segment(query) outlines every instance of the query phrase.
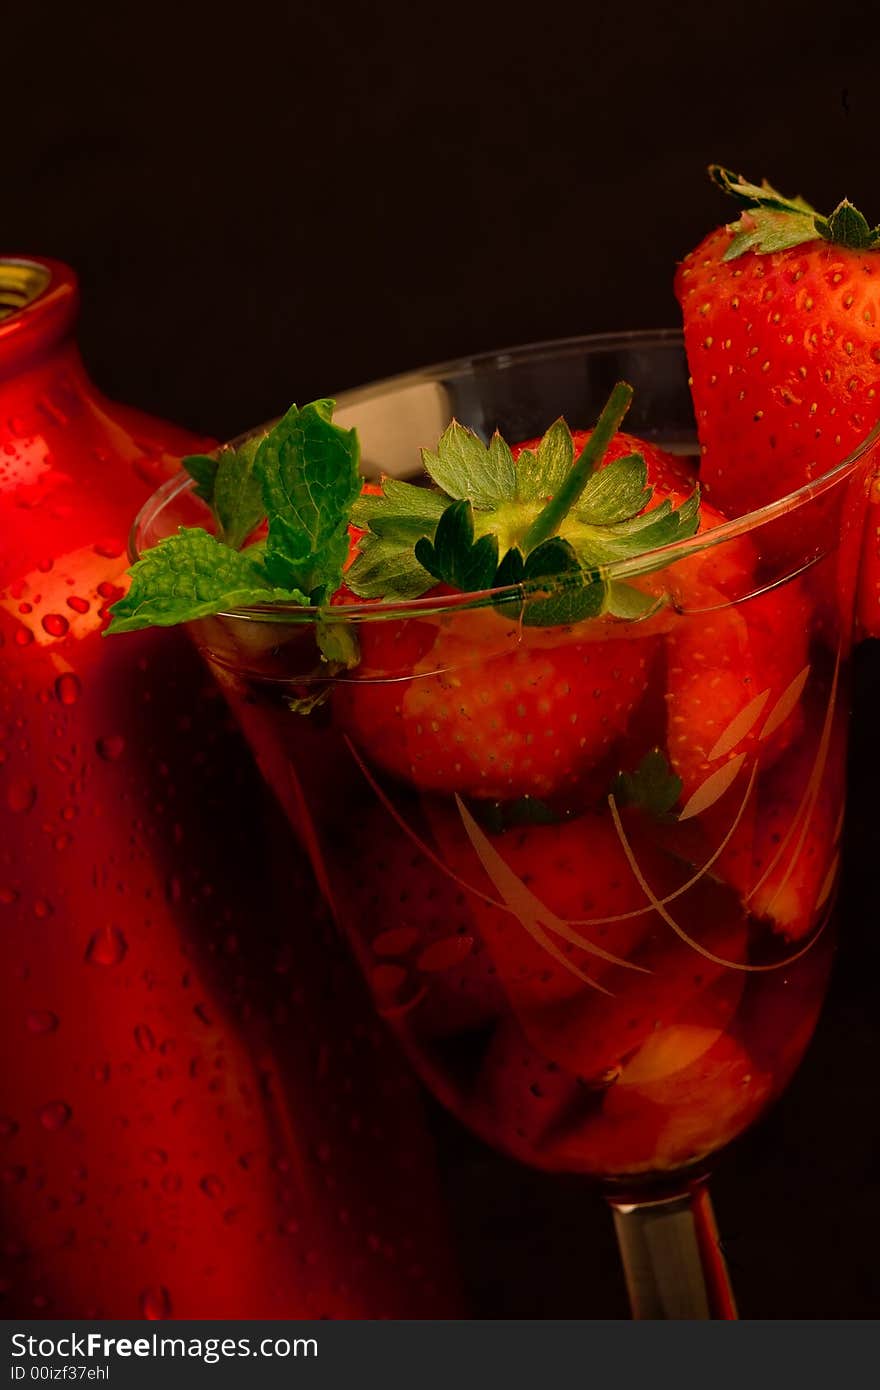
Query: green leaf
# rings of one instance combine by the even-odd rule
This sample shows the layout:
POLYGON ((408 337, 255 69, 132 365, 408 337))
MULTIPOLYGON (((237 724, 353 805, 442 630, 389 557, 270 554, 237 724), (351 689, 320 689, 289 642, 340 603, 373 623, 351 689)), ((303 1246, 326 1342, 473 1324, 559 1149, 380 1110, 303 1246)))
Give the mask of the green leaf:
POLYGON ((516 461, 517 477, 516 495, 518 501, 546 501, 558 491, 570 471, 573 460, 573 442, 571 432, 564 420, 560 418, 553 423, 541 439, 537 451, 523 450, 516 461))
POLYGON ((436 484, 451 498, 470 501, 476 507, 493 507, 516 496, 516 466, 509 448, 496 432, 488 447, 470 430, 453 420, 438 442, 436 454, 423 449, 422 456, 426 471, 436 484))
POLYGON ((447 507, 436 528, 433 542, 422 536, 416 543, 414 551, 416 560, 435 578, 465 592, 475 592, 492 587, 498 565, 498 542, 494 535, 488 533, 475 542, 473 509, 469 501, 457 501, 447 507))
POLYGON ((560 537, 552 537, 530 553, 525 562, 523 581, 528 599, 523 615, 524 625, 531 626, 569 625, 601 614, 604 598, 604 585, 595 574, 586 575, 572 546, 560 537))
POLYGON ((319 400, 299 409, 294 405, 261 442, 253 466, 260 483, 269 527, 265 567, 272 582, 287 588, 300 589, 317 601, 338 588, 349 550, 347 529, 350 509, 360 493, 359 448, 356 432, 332 424, 333 401, 319 400))
POLYGON ((169 626, 247 605, 276 602, 304 604, 308 601, 303 592, 273 587, 261 564, 247 553, 234 551, 200 528, 181 528, 176 535, 170 536, 148 551, 131 569, 131 585, 128 591, 111 609, 112 621, 107 631, 111 634, 135 630, 149 626, 169 626))
POLYGON ((193 490, 195 494, 213 508, 215 479, 218 469, 218 458, 207 455, 187 455, 182 460, 182 465, 198 485, 193 490))
POLYGON ((818 239, 820 234, 816 217, 795 212, 791 214, 765 210, 757 210, 741 220, 738 231, 727 248, 722 259, 726 262, 733 261, 751 249, 765 255, 786 250, 818 239))
POLYGON ((801 214, 815 214, 815 209, 800 196, 789 198, 780 193, 765 181, 760 185, 752 184, 741 175, 736 174, 722 166, 712 164, 708 170, 710 178, 729 195, 748 208, 761 208, 801 214))
POLYGON ((221 538, 228 545, 237 550, 265 515, 260 482, 253 470, 255 458, 261 443, 260 438, 250 438, 238 448, 225 448, 218 456, 212 506, 221 529, 221 538))
POLYGON ((635 453, 614 461, 592 474, 574 510, 575 516, 586 524, 604 526, 627 520, 643 510, 651 500, 654 490, 647 486, 647 468, 643 457, 635 453))
MULTIPOLYGON (((695 490, 677 509, 667 499, 654 508, 618 522, 604 526, 588 525, 576 518, 566 527, 566 535, 583 565, 587 567, 606 566, 620 560, 635 558, 695 534, 699 526, 699 489, 695 490)), ((663 557, 658 563, 662 566, 667 561, 663 557)))
POLYGON ((759 186, 718 165, 711 165, 708 171, 714 182, 748 210, 740 221, 738 230, 722 258, 730 262, 750 250, 765 254, 786 250, 819 238, 856 250, 875 249, 880 243, 880 229, 870 227, 865 217, 845 198, 828 218, 822 216, 802 197, 787 198, 765 182, 759 186))
POLYGON ((435 581, 417 560, 412 547, 412 542, 386 538, 369 534, 361 540, 358 557, 345 577, 348 585, 356 595, 364 599, 383 598, 390 602, 401 601, 421 596, 434 586, 435 581))
POLYGON ((816 220, 817 229, 824 238, 831 242, 845 246, 851 249, 870 249, 877 244, 877 230, 871 228, 861 212, 844 198, 826 221, 820 218, 816 220))
POLYGON ((362 494, 355 502, 351 512, 351 521, 356 526, 384 538, 398 538, 402 541, 412 543, 421 536, 433 537, 438 522, 448 504, 448 499, 436 491, 386 477, 382 482, 383 495, 362 494))
POLYGON ((654 748, 645 755, 634 773, 620 771, 614 780, 611 790, 619 806, 637 806, 659 820, 672 820, 671 812, 681 794, 683 784, 681 779, 671 771, 665 755, 659 748, 654 748))
POLYGON ((308 715, 315 709, 323 705, 329 698, 331 691, 331 686, 328 682, 315 692, 311 692, 307 695, 296 697, 288 697, 285 702, 291 712, 303 715, 308 715))
POLYGON ((331 620, 322 613, 317 620, 315 630, 316 641, 324 659, 329 663, 349 669, 356 667, 360 660, 360 648, 354 625, 338 618, 331 620))
POLYGON ((664 606, 665 600, 655 595, 647 594, 631 584, 615 580, 606 582, 606 587, 603 611, 614 617, 630 621, 637 621, 645 618, 664 606))

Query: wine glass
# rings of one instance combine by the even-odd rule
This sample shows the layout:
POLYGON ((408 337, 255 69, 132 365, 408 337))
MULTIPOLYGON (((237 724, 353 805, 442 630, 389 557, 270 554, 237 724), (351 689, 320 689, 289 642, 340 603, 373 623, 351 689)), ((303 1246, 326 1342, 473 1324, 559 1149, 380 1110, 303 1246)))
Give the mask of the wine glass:
MULTIPOLYGON (((766 508, 605 570, 606 579, 637 599, 632 616, 538 623, 548 593, 517 584, 485 594, 434 595, 400 604, 339 604, 321 618, 356 639, 361 661, 352 670, 329 667, 319 657, 312 609, 251 609, 194 622, 191 630, 309 854, 318 882, 370 985, 375 1003, 426 1085, 462 1122, 491 1144, 540 1170, 581 1173, 598 1184, 612 1208, 635 1318, 734 1318, 736 1314, 705 1183, 712 1158, 759 1118, 787 1084, 812 1035, 827 984, 843 805, 850 650, 873 436, 829 473, 766 508), (560 774, 535 780, 527 767, 554 765, 560 774)), ((656 332, 564 340, 441 365, 344 394, 334 418, 360 434, 365 474, 410 477, 453 416, 487 438, 496 427, 512 442, 539 435, 561 414, 573 428, 592 424, 615 380, 636 388, 627 429, 679 456, 696 454, 685 357, 678 333, 656 332)), ((162 487, 134 524, 135 557, 183 524, 210 524, 188 477, 162 487)))

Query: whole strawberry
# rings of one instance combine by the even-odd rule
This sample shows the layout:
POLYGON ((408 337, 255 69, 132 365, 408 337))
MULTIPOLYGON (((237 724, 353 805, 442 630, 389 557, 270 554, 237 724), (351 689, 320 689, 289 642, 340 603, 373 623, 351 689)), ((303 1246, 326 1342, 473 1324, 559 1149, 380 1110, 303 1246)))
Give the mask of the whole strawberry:
MULTIPOLYGON (((788 199, 766 184, 759 187, 714 165, 711 175, 744 209, 737 223, 715 229, 680 265, 674 286, 684 315, 685 337, 702 458, 699 472, 708 498, 725 513, 738 516, 775 500, 825 473, 859 447, 880 415, 880 235, 847 200, 826 219, 800 198, 788 199)), ((786 558, 805 558, 820 546, 832 499, 822 509, 814 506, 788 521, 776 540, 786 558)))

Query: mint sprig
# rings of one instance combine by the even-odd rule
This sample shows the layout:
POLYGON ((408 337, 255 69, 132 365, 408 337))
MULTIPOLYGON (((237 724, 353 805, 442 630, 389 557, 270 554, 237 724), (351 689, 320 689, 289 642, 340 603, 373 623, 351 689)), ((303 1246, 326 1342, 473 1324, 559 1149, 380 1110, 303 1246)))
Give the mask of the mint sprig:
POLYGON ((332 424, 333 401, 319 400, 298 410, 294 405, 261 442, 253 467, 260 481, 269 528, 266 555, 266 571, 273 582, 288 588, 297 588, 308 594, 313 602, 320 603, 338 587, 349 550, 347 527, 352 506, 361 490, 357 433, 332 424))
POLYGON ((308 601, 303 593, 273 587, 258 556, 234 550, 201 528, 181 528, 176 534, 165 539, 147 551, 132 569, 130 586, 126 594, 113 605, 110 633, 133 631, 150 626, 169 626, 247 605, 278 602, 302 604, 308 601))
MULTIPOLYGON (((300 408, 293 406, 268 434, 209 455, 193 455, 183 461, 197 485, 194 490, 214 513, 215 533, 201 528, 183 528, 146 552, 131 569, 131 589, 112 607, 109 634, 155 625, 167 626, 254 604, 275 603, 321 606, 340 586, 349 551, 348 522, 353 500, 360 494, 359 450, 356 432, 332 424, 333 401, 320 400, 300 408), (239 549, 264 517, 269 521, 266 542, 239 549)), ((348 666, 356 660, 356 643, 338 624, 318 623, 316 636, 328 661, 348 666)))

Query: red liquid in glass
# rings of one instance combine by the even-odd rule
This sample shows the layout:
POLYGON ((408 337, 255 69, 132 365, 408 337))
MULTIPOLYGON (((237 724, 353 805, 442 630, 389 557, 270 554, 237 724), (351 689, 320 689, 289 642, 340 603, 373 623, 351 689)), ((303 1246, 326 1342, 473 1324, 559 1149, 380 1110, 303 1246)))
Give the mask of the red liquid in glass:
POLYGON ((582 1172, 623 1187, 661 1186, 702 1168, 709 1156, 741 1134, 783 1090, 811 1038, 826 986, 832 946, 829 918, 843 805, 846 662, 856 540, 803 575, 739 606, 674 615, 597 640, 618 643, 621 671, 639 654, 640 697, 603 761, 555 802, 561 824, 498 827, 484 800, 426 789, 425 780, 447 776, 443 766, 427 772, 414 720, 407 723, 413 745, 376 761, 368 719, 355 718, 361 681, 376 681, 374 713, 418 695, 419 681, 440 681, 452 715, 466 700, 495 699, 511 679, 520 644, 578 639, 509 627, 493 613, 411 618, 399 623, 400 651, 422 650, 422 674, 401 683, 362 664, 307 715, 290 711, 290 697, 319 687, 297 684, 297 673, 315 669, 310 635, 204 623, 200 637, 266 774, 298 829, 336 917, 353 945, 378 1007, 428 1085, 469 1127, 517 1158, 544 1169, 582 1172), (726 668, 725 645, 740 634, 753 665, 732 712, 719 711, 705 772, 684 789, 675 821, 608 801, 616 768, 634 769, 652 747, 684 763, 692 731, 694 691, 680 672, 709 668, 699 700, 711 700, 726 668), (772 655, 785 647, 787 664, 770 672, 772 655))

